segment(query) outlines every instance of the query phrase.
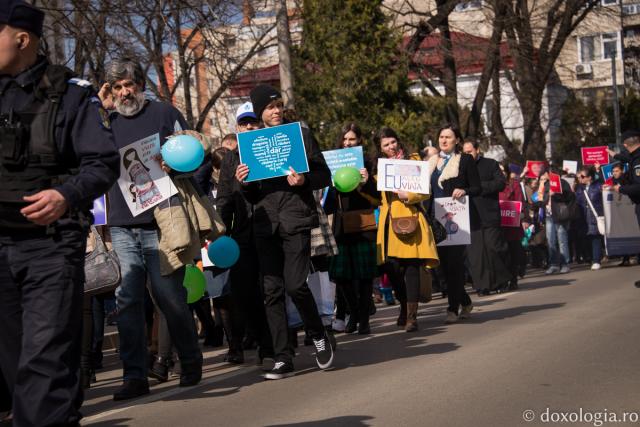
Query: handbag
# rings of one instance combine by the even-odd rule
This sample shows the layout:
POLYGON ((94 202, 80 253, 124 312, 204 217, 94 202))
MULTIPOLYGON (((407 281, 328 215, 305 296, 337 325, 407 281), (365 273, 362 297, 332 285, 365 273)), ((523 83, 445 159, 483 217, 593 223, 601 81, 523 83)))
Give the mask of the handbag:
POLYGON ((597 228, 600 235, 604 235, 606 227, 605 226, 605 220, 604 216, 599 216, 596 211, 590 199, 586 190, 585 188, 584 194, 587 201, 593 214, 596 219, 597 224, 597 228))
POLYGON ((342 217, 343 233, 348 234, 357 233, 377 230, 377 226, 374 211, 374 209, 369 209, 342 212, 342 217))
POLYGON ((551 205, 552 212, 552 216, 555 222, 564 222, 574 220, 580 218, 580 209, 576 201, 574 196, 570 201, 566 203, 562 202, 552 202, 551 205))
POLYGON ((436 245, 443 241, 447 239, 447 233, 446 229, 443 224, 439 221, 435 219, 433 203, 430 203, 428 214, 424 215, 432 231, 436 245))
POLYGON ((426 267, 422 266, 420 268, 420 282, 418 302, 423 303, 429 303, 432 299, 432 275, 430 271, 426 267))
POLYGON ((91 296, 112 291, 118 287, 121 279, 121 274, 119 261, 114 249, 108 250, 95 226, 91 226, 91 232, 95 238, 95 246, 94 250, 85 256, 85 277, 84 292, 85 296, 91 296))
MULTIPOLYGON (((389 217, 391 221, 391 227, 394 233, 399 236, 406 237, 410 236, 415 233, 418 226, 418 214, 410 216, 401 217, 395 218, 391 215, 392 205, 389 201, 389 217)), ((387 194, 387 200, 391 199, 387 194)))

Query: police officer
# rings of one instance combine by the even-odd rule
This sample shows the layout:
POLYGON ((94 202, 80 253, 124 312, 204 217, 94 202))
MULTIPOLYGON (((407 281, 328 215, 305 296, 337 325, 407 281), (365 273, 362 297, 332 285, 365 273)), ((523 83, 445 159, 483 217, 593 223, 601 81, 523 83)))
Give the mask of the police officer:
POLYGON ((49 64, 38 52, 44 17, 43 12, 22 0, 1 0, 0 8, 0 367, 12 395, 13 425, 17 427, 40 425, 77 425, 80 418, 79 408, 82 402, 79 374, 85 246, 93 199, 105 193, 117 178, 120 159, 111 135, 109 122, 88 82, 77 79, 66 68, 49 64))
MULTIPOLYGON (((640 131, 634 130, 628 130, 622 134, 623 145, 626 150, 614 156, 615 159, 629 164, 629 170, 624 184, 618 184, 612 187, 614 191, 628 196, 635 205, 635 211, 638 223, 640 226, 640 131)), ((640 289, 640 281, 636 281, 634 285, 640 289)), ((616 154, 611 152, 609 154, 616 154)))

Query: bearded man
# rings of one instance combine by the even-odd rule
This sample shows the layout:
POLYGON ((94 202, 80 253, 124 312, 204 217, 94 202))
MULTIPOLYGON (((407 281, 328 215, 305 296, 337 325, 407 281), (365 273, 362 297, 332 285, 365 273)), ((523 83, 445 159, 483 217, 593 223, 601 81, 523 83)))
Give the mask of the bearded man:
MULTIPOLYGON (((145 197, 134 189, 125 193, 116 182, 108 192, 109 207, 107 211, 113 246, 121 264, 122 280, 116 291, 118 307, 118 327, 120 343, 120 357, 123 363, 123 386, 113 394, 114 401, 128 399, 149 393, 144 306, 146 282, 149 276, 150 291, 156 304, 166 319, 172 342, 177 350, 181 365, 180 386, 190 386, 199 383, 202 373, 202 356, 198 343, 194 321, 186 302, 186 289, 182 286, 185 270, 183 266, 169 275, 161 275, 160 267, 158 226, 154 218, 154 209, 149 209, 134 216, 124 197, 145 197)), ((111 116, 112 129, 117 148, 124 154, 121 166, 127 171, 127 165, 140 162, 141 153, 121 149, 139 140, 157 138, 161 144, 173 133, 187 129, 187 124, 180 112, 170 104, 144 99, 145 77, 140 66, 131 60, 123 59, 112 62, 107 68, 106 77, 107 81, 102 87, 99 94, 104 107, 115 111, 111 116)), ((148 165, 138 169, 141 173, 148 165)))

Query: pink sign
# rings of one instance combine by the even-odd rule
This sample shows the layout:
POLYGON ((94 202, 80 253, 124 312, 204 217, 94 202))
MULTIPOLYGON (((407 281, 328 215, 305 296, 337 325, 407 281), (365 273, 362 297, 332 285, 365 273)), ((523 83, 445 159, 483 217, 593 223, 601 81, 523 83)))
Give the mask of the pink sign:
POLYGON ((549 174, 550 191, 554 192, 555 193, 562 193, 561 179, 559 175, 552 173, 549 174))
POLYGON ((609 163, 609 157, 606 146, 602 146, 598 147, 581 147, 582 161, 583 165, 593 165, 597 163, 604 165, 609 163))
POLYGON ((526 178, 538 178, 546 171, 547 165, 545 161, 535 161, 527 160, 526 163, 527 171, 526 178))
POLYGON ((500 207, 501 213, 501 226, 506 227, 520 227, 520 215, 522 207, 522 202, 499 200, 500 207))

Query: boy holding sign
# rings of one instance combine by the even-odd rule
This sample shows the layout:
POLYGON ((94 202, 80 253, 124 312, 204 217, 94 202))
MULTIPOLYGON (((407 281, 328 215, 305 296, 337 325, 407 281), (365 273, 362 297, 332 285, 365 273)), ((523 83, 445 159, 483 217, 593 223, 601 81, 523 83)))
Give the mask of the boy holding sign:
MULTIPOLYGON (((333 363, 333 352, 328 340, 312 294, 306 282, 310 267, 311 245, 311 229, 319 225, 313 191, 331 185, 331 175, 315 139, 307 128, 302 128, 301 132, 307 159, 309 172, 299 173, 289 167, 290 175, 245 183, 250 171, 246 164, 240 164, 236 170, 236 179, 243 184, 243 192, 247 200, 254 205, 253 227, 263 279, 266 313, 273 340, 276 364, 273 369, 265 375, 265 379, 282 379, 293 375, 294 369, 293 362, 294 350, 288 338, 288 328, 285 304, 285 291, 290 295, 300 314, 306 329, 316 348, 316 362, 321 369, 328 369, 333 363)), ((282 125, 284 108, 282 97, 277 90, 267 85, 260 85, 253 89, 250 94, 255 114, 267 129, 282 125)))

